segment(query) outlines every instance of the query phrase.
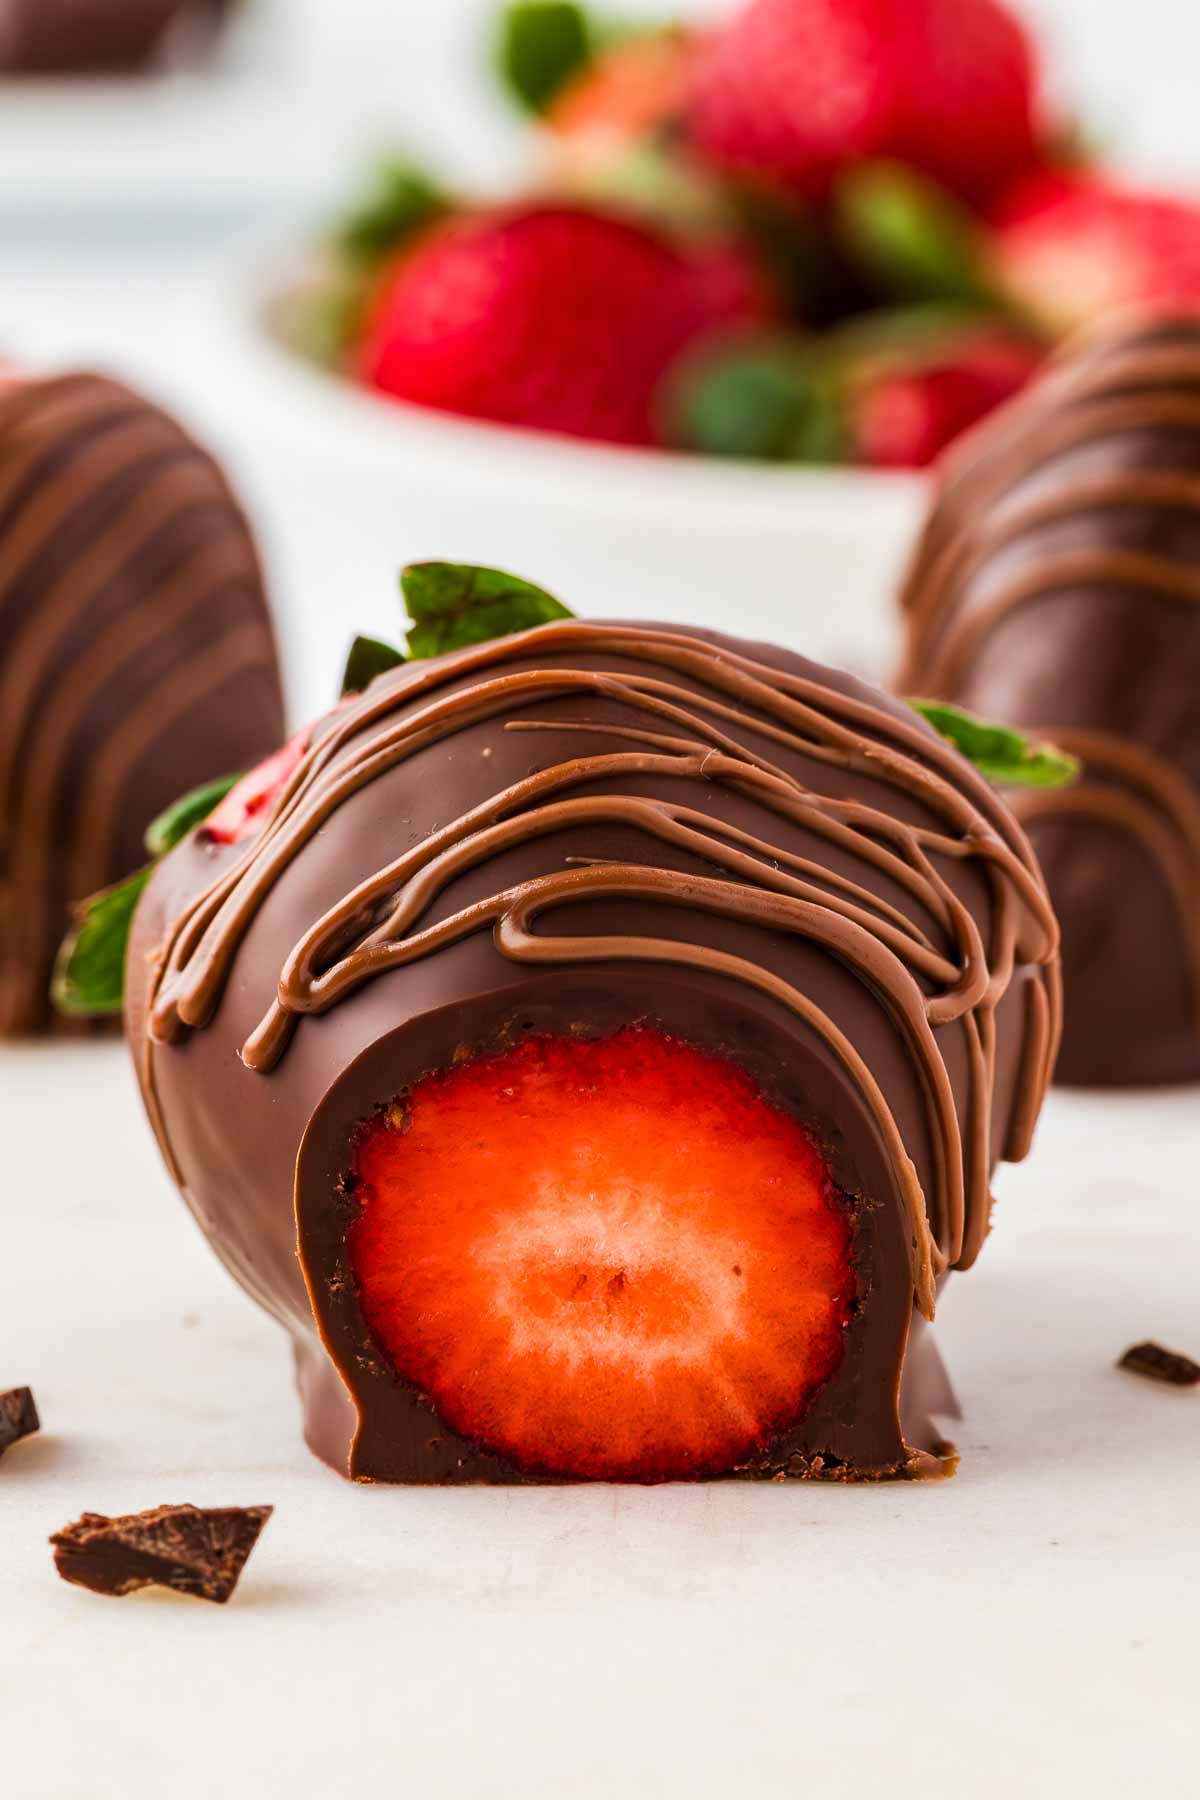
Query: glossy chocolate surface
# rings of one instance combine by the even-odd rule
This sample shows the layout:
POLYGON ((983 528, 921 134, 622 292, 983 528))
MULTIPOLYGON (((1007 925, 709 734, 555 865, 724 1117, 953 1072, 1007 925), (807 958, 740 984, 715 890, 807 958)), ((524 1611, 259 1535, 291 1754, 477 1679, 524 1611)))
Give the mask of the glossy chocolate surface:
POLYGON ((309 1443, 334 1466, 370 1480, 521 1480, 528 1474, 446 1429, 426 1400, 393 1375, 367 1332, 346 1260, 350 1147, 357 1126, 424 1074, 535 1033, 594 1035, 641 1021, 735 1060, 814 1133, 853 1209, 859 1302, 841 1367, 797 1425, 735 1473, 879 1476, 928 1468, 937 1362, 904 1364, 915 1307, 929 1318, 945 1272, 971 1264, 987 1233, 993 1162, 1025 1153, 1058 1037, 1056 933, 1036 864, 1009 813, 961 758, 903 706, 859 683, 768 647, 664 628, 562 623, 388 674, 324 721, 261 834, 244 846, 216 846, 199 831, 163 864, 138 910, 129 965, 128 1031, 159 1140, 191 1206, 230 1269, 293 1333, 309 1443))
POLYGON ((1200 1079, 1200 494, 1200 315, 1158 315, 1110 332, 1066 362, 952 454, 904 591, 908 638, 899 691, 944 699, 1046 734, 1081 757, 1084 777, 1070 789, 1012 796, 1041 860, 1062 925, 1066 1021, 1058 1078, 1076 1084, 1123 1085, 1200 1079))

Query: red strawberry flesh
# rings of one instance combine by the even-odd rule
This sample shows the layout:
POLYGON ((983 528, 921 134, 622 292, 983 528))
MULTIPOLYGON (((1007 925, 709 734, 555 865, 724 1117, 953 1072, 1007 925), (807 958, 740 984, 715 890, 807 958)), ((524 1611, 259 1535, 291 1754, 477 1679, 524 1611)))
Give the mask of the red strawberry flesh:
POLYGON ((508 1051, 430 1075, 362 1130, 354 1156, 355 1193, 361 1209, 349 1231, 350 1258, 364 1317, 396 1373, 430 1397, 447 1425, 535 1474, 645 1482, 729 1471, 799 1418, 840 1363, 854 1292, 848 1212, 811 1137, 735 1064, 650 1028, 634 1026, 597 1041, 537 1035, 508 1051))
POLYGON ((236 843, 251 829, 259 824, 302 758, 308 745, 309 733, 307 729, 295 736, 238 781, 204 822, 203 829, 210 839, 227 844, 236 843))

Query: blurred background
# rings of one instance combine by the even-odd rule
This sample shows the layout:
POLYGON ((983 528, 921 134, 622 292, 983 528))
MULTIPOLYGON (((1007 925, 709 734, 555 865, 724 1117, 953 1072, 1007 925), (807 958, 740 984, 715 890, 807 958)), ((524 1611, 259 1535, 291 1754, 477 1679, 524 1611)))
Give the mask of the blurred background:
MULTIPOLYGON (((521 178, 531 159, 530 131, 500 90, 489 61, 494 7, 468 0, 240 0, 213 52, 196 61, 191 44, 165 72, 141 76, 0 78, 0 356, 43 370, 91 364, 122 375, 173 407, 220 453, 245 499, 263 540, 283 629, 293 706, 308 713, 331 697, 351 632, 396 633, 396 566, 414 556, 505 562, 553 587, 580 610, 737 623, 873 670, 886 662, 889 626, 884 592, 921 507, 921 478, 898 476, 866 489, 788 468, 721 465, 469 432, 434 415, 425 434, 385 416, 385 406, 293 365, 270 341, 262 320, 285 273, 379 151, 401 147, 472 189, 498 192, 521 178)), ((1189 193, 1200 171, 1200 111, 1195 102, 1200 12, 1173 0, 1023 0, 1019 8, 1038 38, 1047 89, 1128 178, 1189 193)), ((727 16, 730 4, 664 6, 623 0, 623 15, 727 16)))

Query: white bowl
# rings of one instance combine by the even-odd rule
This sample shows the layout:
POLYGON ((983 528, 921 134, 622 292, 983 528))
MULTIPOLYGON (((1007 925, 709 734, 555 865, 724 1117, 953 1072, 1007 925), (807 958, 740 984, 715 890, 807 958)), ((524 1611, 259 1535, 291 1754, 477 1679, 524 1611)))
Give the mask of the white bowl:
POLYGON ((617 448, 471 421, 388 399, 322 371, 293 353, 275 324, 283 287, 278 278, 243 300, 243 325, 224 394, 239 396, 253 418, 237 436, 226 408, 223 437, 237 444, 237 460, 267 531, 285 611, 299 616, 289 634, 294 697, 307 706, 323 704, 350 631, 396 637, 401 615, 394 579, 401 563, 427 557, 506 567, 551 589, 582 616, 644 616, 764 637, 877 678, 886 674, 896 643, 895 584, 925 505, 926 483, 920 476, 774 466, 617 448))

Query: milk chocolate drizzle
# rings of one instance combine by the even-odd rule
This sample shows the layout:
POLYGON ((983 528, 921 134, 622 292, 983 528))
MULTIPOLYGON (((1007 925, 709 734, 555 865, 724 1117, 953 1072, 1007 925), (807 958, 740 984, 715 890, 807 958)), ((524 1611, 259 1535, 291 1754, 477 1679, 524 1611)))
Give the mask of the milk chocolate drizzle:
POLYGON ((326 724, 281 795, 261 836, 172 923, 152 978, 144 1051, 147 1093, 153 1094, 153 1043, 172 1043, 211 1020, 252 917, 303 845, 354 792, 415 753, 480 720, 503 717, 507 731, 581 731, 610 738, 612 750, 557 763, 506 788, 363 880, 296 942, 280 971, 277 996, 241 1050, 250 1070, 271 1071, 304 1015, 323 1013, 369 981, 483 929, 506 958, 529 964, 655 961, 717 972, 771 994, 816 1032, 840 1061, 876 1119, 909 1214, 915 1298, 931 1317, 938 1274, 973 1262, 988 1229, 994 1012, 1019 963, 1030 964, 1022 1067, 1006 1155, 1022 1156, 1050 1073, 1059 1031, 1057 929, 1032 853, 1003 807, 942 740, 876 706, 695 638, 650 628, 562 622, 381 679, 326 724), (889 1015, 921 1072, 936 1158, 936 1192, 927 1197, 880 1087, 855 1046, 803 992, 747 959, 673 937, 538 935, 540 916, 606 895, 726 916, 807 939, 854 971, 889 1015), (718 872, 707 876, 635 863, 581 860, 501 891, 431 925, 421 921, 452 879, 506 849, 579 823, 619 823, 702 858, 718 872), (899 884, 937 925, 937 939, 866 885, 687 805, 686 788, 719 783, 757 801, 766 819, 790 820, 899 884), (739 739, 739 731, 787 746, 816 763, 864 774, 921 804, 932 823, 908 825, 877 805, 817 793, 739 739), (537 719, 538 701, 588 693, 618 702, 644 723, 574 725, 537 719), (993 899, 990 945, 936 863, 970 858, 983 870, 993 899), (965 1031, 972 1073, 965 1143, 936 1029, 959 1022, 965 1031), (678 777, 681 801, 579 792, 604 777, 678 777), (645 666, 645 675, 572 668, 572 652, 601 652, 645 666), (562 667, 506 670, 506 664, 533 656, 562 656, 562 667))
POLYGON ((228 771, 219 700, 228 685, 253 681, 262 721, 234 743, 229 754, 260 753, 282 724, 274 651, 254 543, 215 463, 172 420, 132 392, 100 376, 79 374, 17 383, 0 390, 0 964, 0 1033, 33 1029, 48 1022, 47 984, 54 953, 67 924, 67 904, 125 875, 135 860, 117 850, 156 808, 139 799, 139 767, 152 749, 179 772, 179 788, 228 771), (207 697, 215 703, 212 720, 173 743, 179 722, 207 697))
MULTIPOLYGON (((1200 311, 1165 312, 1116 326, 966 441, 946 464, 939 497, 901 595, 908 622, 904 660, 895 684, 900 691, 955 699, 993 632, 1020 610, 1031 609, 1063 592, 1116 593, 1131 612, 1149 603, 1190 608, 1200 603, 1200 565, 1171 553, 1170 520, 1191 514, 1200 534, 1200 311), (1122 542, 1122 518, 1163 517, 1163 544, 1153 548, 1122 542), (1087 521, 1086 543, 1072 548, 1042 549, 1035 535, 1048 527, 1077 525, 1087 521), (1140 439, 1133 453, 1112 450, 1110 440, 1140 439)), ((1200 1031, 1200 790, 1187 772, 1150 744, 1114 732, 1097 716, 1088 730, 1049 723, 1039 728, 1085 761, 1085 779, 1075 787, 1014 796, 1014 808, 1023 820, 1085 819, 1129 835, 1155 865, 1176 909, 1200 1031)))

